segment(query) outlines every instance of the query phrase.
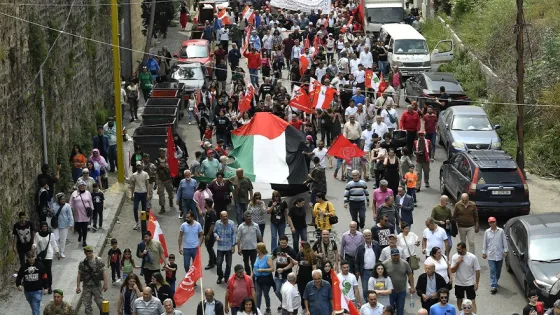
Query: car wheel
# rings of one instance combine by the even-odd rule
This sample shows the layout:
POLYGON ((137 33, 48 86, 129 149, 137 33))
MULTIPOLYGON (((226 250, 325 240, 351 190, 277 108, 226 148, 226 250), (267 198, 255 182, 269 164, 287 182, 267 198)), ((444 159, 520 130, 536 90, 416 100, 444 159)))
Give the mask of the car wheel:
POLYGON ((509 254, 505 257, 505 261, 506 269, 509 273, 513 273, 513 271, 510 264, 509 258, 509 254))

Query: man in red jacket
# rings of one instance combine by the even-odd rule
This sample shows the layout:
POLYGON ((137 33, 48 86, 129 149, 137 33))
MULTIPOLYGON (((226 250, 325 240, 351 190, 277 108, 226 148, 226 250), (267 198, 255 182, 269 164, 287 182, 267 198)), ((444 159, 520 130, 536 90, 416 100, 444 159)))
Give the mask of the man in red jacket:
POLYGON ((259 53, 254 47, 252 47, 250 52, 245 52, 243 56, 247 58, 247 63, 250 75, 251 83, 254 87, 258 87, 258 81, 259 69, 261 65, 261 57, 259 53))
POLYGON ((414 110, 412 105, 408 105, 407 110, 401 115, 400 124, 401 129, 407 131, 407 146, 408 152, 414 152, 413 147, 416 139, 417 133, 420 129, 420 118, 418 112, 414 110))

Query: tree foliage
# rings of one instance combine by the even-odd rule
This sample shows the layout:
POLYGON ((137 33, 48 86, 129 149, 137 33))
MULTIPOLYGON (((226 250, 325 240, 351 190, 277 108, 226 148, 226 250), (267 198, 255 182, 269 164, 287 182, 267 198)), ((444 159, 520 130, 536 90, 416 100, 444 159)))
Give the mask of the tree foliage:
MULTIPOLYGON (((154 28, 153 33, 155 38, 157 33, 166 34, 167 30, 175 16, 175 6, 173 2, 165 0, 156 0, 156 5, 154 23, 154 28)), ((144 0, 142 4, 142 14, 143 24, 144 28, 148 28, 150 18, 151 8, 151 0, 144 0)))

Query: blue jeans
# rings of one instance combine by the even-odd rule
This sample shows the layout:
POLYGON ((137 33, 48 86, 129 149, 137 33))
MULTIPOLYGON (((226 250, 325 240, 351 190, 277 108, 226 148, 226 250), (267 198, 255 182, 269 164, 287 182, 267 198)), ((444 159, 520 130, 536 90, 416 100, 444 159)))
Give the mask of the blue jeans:
POLYGON ((388 68, 389 62, 387 61, 378 61, 378 63, 379 71, 383 73, 383 74, 385 77, 388 73, 388 68))
POLYGON ((216 260, 217 270, 217 274, 218 278, 222 278, 226 281, 226 283, 229 278, 231 271, 232 258, 232 254, 231 250, 226 251, 218 250, 217 251, 217 256, 216 260), (222 270, 222 265, 224 261, 224 257, 226 264, 225 271, 222 270))
POLYGON ((262 300, 262 296, 264 295, 266 308, 270 310, 270 299, 269 292, 271 288, 271 285, 264 285, 256 283, 255 282, 256 296, 257 300, 256 305, 259 310, 261 305, 262 300))
POLYGON ((114 173, 117 162, 117 146, 116 144, 114 145, 110 145, 109 148, 108 155, 110 167, 110 171, 114 173))
POLYGON ((368 283, 369 279, 372 275, 373 274, 373 270, 363 270, 362 274, 360 274, 360 278, 362 285, 362 291, 364 299, 365 300, 367 300, 368 287, 368 283))
POLYGON ((396 293, 395 292, 391 293, 389 297, 390 299, 390 303, 396 310, 396 315, 404 315, 404 310, 407 292, 405 291, 396 293))
POLYGON ((74 183, 77 182, 78 178, 82 175, 82 168, 72 168, 72 179, 74 183))
POLYGON ((292 233, 293 244, 293 248, 297 253, 299 250, 299 244, 300 238, 302 241, 306 241, 308 240, 307 233, 307 227, 302 228, 298 229, 296 227, 295 232, 292 233))
POLYGON ((436 149, 437 134, 435 133, 427 133, 425 136, 426 139, 430 140, 431 144, 430 153, 430 158, 434 158, 436 149))
POLYGON ((25 296, 32 309, 32 315, 39 315, 41 314, 40 309, 40 305, 42 300, 43 294, 42 290, 39 290, 35 291, 24 291, 25 296))
POLYGON ((240 307, 231 307, 231 311, 232 315, 237 315, 238 311, 239 313, 240 307))
POLYGON ((275 293, 278 298, 281 303, 282 301, 281 288, 283 284, 287 281, 287 279, 277 278, 274 279, 275 283, 275 293))
POLYGON ((490 270, 490 274, 491 288, 497 288, 499 279, 501 275, 503 260, 496 261, 494 260, 488 260, 489 268, 490 270))
POLYGON ((147 210, 147 193, 142 193, 136 192, 134 193, 133 202, 133 209, 135 222, 138 223, 139 219, 138 216, 138 212, 139 204, 141 201, 142 205, 142 210, 145 211, 147 210))
POLYGON ((189 269, 191 264, 191 258, 194 262, 194 260, 198 251, 198 248, 183 248, 184 264, 185 271, 188 272, 189 269))
POLYGON ((171 296, 174 296, 175 295, 176 287, 176 280, 172 280, 168 281, 168 282, 171 288, 171 296))
POLYGON ((182 214, 184 215, 189 211, 191 211, 194 215, 194 219, 198 218, 198 212, 196 208, 196 202, 192 199, 184 198, 181 200, 182 210, 182 214))
POLYGON ((249 69, 250 78, 251 84, 255 87, 257 87, 258 83, 258 76, 259 70, 257 69, 249 69))
POLYGON ((270 225, 271 231, 271 252, 275 252, 274 251, 278 246, 278 238, 284 236, 285 234, 286 223, 282 223, 278 224, 272 224, 270 225))
POLYGON ((243 221, 243 216, 245 212, 247 209, 247 203, 241 203, 236 201, 235 203, 236 215, 237 223, 238 225, 242 223, 243 221))
POLYGON ((358 223, 358 228, 363 229, 365 225, 365 220, 366 206, 365 201, 349 201, 349 208, 352 220, 358 223))
POLYGON ((417 201, 416 192, 416 188, 407 188, 406 191, 407 189, 407 194, 411 196, 412 197, 414 202, 416 203, 417 201))

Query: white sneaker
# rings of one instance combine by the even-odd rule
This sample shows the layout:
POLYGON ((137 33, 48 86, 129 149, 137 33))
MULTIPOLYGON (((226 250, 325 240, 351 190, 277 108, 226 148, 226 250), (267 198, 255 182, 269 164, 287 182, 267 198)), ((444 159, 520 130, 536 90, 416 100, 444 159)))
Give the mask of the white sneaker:
POLYGON ((62 254, 61 252, 60 256, 61 258, 65 258, 66 257, 63 252, 62 254))

